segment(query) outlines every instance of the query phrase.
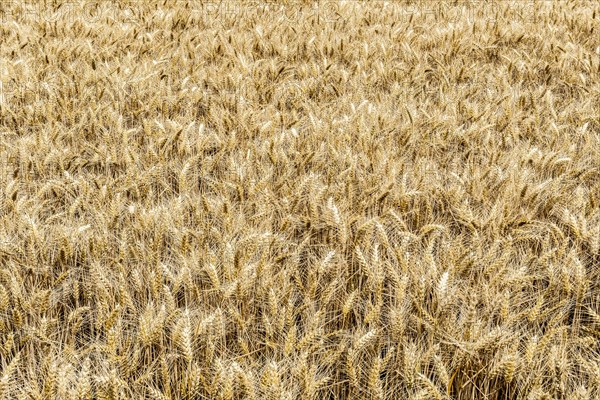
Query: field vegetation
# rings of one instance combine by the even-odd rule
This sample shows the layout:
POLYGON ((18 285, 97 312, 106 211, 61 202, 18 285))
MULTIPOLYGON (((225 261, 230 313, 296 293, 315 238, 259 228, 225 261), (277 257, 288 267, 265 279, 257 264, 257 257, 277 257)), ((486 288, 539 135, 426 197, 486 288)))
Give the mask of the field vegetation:
POLYGON ((190 0, 36 2, 1 2, 0 63, 0 399, 457 399, 600 399, 600 3, 592 1, 474 2, 339 1, 205 2, 190 0))

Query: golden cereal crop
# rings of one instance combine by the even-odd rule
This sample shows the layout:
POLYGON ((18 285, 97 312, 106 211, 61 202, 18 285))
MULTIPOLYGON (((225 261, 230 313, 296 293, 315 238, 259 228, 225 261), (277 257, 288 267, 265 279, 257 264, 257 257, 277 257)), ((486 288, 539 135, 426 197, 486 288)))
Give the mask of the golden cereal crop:
POLYGON ((593 1, 318 1, 82 0, 66 2, 15 0, 0 4, 0 399, 445 399, 587 399, 600 399, 600 3, 593 1))

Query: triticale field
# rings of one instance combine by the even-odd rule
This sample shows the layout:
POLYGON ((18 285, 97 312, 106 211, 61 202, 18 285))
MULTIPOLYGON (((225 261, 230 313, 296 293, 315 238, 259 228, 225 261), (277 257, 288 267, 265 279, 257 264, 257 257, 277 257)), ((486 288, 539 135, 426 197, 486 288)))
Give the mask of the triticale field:
POLYGON ((63 1, 1 0, 0 11, 0 399, 14 400, 204 400, 404 399, 441 400, 600 400, 600 1, 320 1, 81 0, 63 1))

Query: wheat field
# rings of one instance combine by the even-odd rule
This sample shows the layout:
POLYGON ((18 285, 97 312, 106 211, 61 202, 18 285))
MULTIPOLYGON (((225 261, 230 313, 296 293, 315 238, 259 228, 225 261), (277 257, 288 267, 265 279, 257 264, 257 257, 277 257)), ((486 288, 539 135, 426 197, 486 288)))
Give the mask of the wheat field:
POLYGON ((0 49, 0 399, 221 399, 465 399, 600 399, 600 3, 593 1, 351 1, 211 2, 188 0, 34 2, 1 0, 0 49))

